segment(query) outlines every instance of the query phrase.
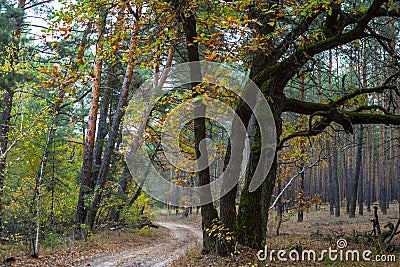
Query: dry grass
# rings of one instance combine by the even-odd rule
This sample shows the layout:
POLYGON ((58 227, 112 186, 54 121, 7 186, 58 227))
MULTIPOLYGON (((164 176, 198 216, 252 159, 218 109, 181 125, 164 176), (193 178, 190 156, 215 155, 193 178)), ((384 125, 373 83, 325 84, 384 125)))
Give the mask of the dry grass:
POLYGON ((155 243, 159 240, 163 239, 168 235, 166 229, 161 229, 146 228, 141 230, 121 230, 115 231, 103 230, 90 237, 88 241, 77 241, 58 246, 55 250, 50 251, 48 247, 41 247, 39 258, 35 259, 30 256, 27 250, 20 247, 14 247, 8 252, 17 260, 10 265, 11 266, 78 266, 84 262, 88 261, 92 256, 104 254, 114 255, 126 250, 131 250, 137 247, 155 243))
MULTIPOLYGON (((284 219, 280 231, 280 235, 276 237, 276 231, 278 223, 278 219, 275 212, 271 212, 268 227, 268 234, 267 243, 268 251, 283 249, 289 253, 292 249, 305 250, 315 250, 318 256, 323 249, 337 249, 336 241, 340 238, 346 238, 348 245, 343 251, 358 249, 361 252, 367 249, 372 251, 371 260, 378 254, 395 255, 398 262, 367 262, 363 261, 359 262, 345 261, 330 261, 327 256, 322 262, 314 262, 310 261, 302 262, 291 261, 283 262, 278 261, 275 256, 273 261, 268 260, 260 261, 256 257, 258 250, 253 250, 242 246, 238 246, 239 254, 230 257, 222 258, 214 254, 206 255, 200 255, 201 247, 195 248, 187 255, 173 262, 172 266, 194 266, 198 267, 205 266, 399 266, 400 258, 400 252, 381 252, 374 246, 362 241, 363 238, 359 237, 357 243, 354 239, 354 236, 372 230, 372 224, 369 219, 373 217, 373 212, 365 212, 363 216, 356 215, 356 218, 349 219, 343 208, 342 214, 339 218, 329 215, 329 207, 323 206, 321 210, 317 211, 304 212, 304 222, 297 222, 297 214, 285 214, 284 219)), ((378 213, 381 227, 384 231, 384 226, 389 222, 396 223, 399 217, 398 204, 391 206, 386 215, 378 213)), ((392 244, 400 244, 400 234, 393 239, 392 244)))
MULTIPOLYGON (((348 243, 347 249, 371 250, 374 256, 380 254, 395 254, 398 263, 357 262, 331 261, 326 259, 321 262, 298 262, 288 261, 284 263, 276 260, 259 261, 256 256, 258 251, 238 245, 238 254, 225 258, 221 258, 214 254, 206 255, 201 255, 201 249, 200 245, 193 248, 184 256, 177 259, 170 265, 175 266, 191 266, 195 267, 208 266, 343 266, 399 266, 400 256, 398 252, 393 253, 379 252, 373 245, 361 242, 363 238, 359 238, 360 243, 354 241, 354 235, 372 230, 372 224, 369 220, 374 214, 366 212, 364 216, 357 215, 356 218, 350 219, 343 209, 342 216, 338 218, 329 215, 329 207, 324 207, 318 211, 304 212, 304 222, 297 222, 297 214, 285 214, 279 236, 275 236, 278 222, 275 212, 271 212, 269 220, 267 245, 268 251, 284 249, 288 252, 295 248, 300 250, 313 249, 318 253, 324 249, 337 249, 336 242, 338 238, 345 238, 348 243)), ((30 258, 28 249, 22 245, 8 246, 2 255, 15 257, 16 259, 12 266, 78 266, 89 259, 94 255, 106 254, 115 255, 125 250, 130 250, 156 243, 169 237, 168 229, 151 229, 136 231, 129 230, 109 231, 102 231, 92 236, 88 242, 77 241, 59 245, 51 251, 49 247, 42 247, 39 259, 30 258)), ((198 227, 200 223, 200 215, 193 215, 185 218, 164 211, 159 214, 159 220, 176 221, 198 227)), ((399 217, 398 206, 393 204, 387 215, 379 214, 379 218, 382 229, 389 222, 395 223, 399 217)), ((400 234, 394 238, 392 244, 400 244, 400 234)))

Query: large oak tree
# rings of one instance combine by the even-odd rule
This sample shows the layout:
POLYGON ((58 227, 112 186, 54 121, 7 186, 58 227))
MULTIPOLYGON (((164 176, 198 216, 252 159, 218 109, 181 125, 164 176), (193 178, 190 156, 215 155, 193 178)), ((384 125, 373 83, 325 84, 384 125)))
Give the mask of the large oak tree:
MULTIPOLYGON (((285 92, 286 85, 310 62, 318 60, 317 55, 329 50, 336 49, 361 39, 376 39, 383 49, 397 62, 397 45, 392 38, 377 30, 378 21, 392 21, 395 26, 399 13, 397 1, 374 0, 361 3, 353 1, 268 1, 234 2, 242 13, 235 15, 249 19, 248 26, 251 30, 253 39, 258 41, 257 46, 247 50, 240 50, 248 60, 251 77, 268 100, 274 115, 278 140, 278 150, 282 148, 287 140, 297 137, 315 136, 323 132, 334 123, 340 126, 348 133, 353 133, 353 124, 400 124, 400 116, 386 112, 378 112, 387 109, 374 105, 349 106, 348 103, 361 95, 380 94, 389 91, 399 95, 399 91, 395 85, 398 78, 398 62, 393 65, 394 69, 378 87, 349 89, 344 80, 344 87, 348 91, 327 102, 314 102, 288 97, 285 92), (285 111, 309 116, 309 128, 289 134, 282 133, 282 115, 285 111), (240 5, 246 6, 240 9, 240 5)), ((236 238, 240 243, 255 248, 262 248, 266 238, 268 215, 268 209, 276 179, 277 167, 276 157, 271 169, 263 184, 253 192, 248 192, 248 186, 257 165, 260 154, 261 148, 253 145, 245 184, 241 193, 239 211, 236 217, 235 201, 236 187, 221 200, 221 224, 236 232, 236 238)), ((245 125, 249 125, 252 112, 246 105, 239 105, 237 112, 245 125)), ((259 136, 257 127, 251 127, 256 130, 251 133, 257 145, 259 136)), ((233 246, 218 251, 224 256, 232 252, 233 246)), ((215 16, 218 12, 209 11, 210 17, 215 16)), ((209 37, 203 43, 207 48, 209 37)), ((228 3, 219 2, 222 7, 228 3)), ((212 23, 219 20, 215 17, 212 23)), ((188 43, 188 49, 193 44, 188 43)), ((207 251, 213 248, 203 248, 207 251)))

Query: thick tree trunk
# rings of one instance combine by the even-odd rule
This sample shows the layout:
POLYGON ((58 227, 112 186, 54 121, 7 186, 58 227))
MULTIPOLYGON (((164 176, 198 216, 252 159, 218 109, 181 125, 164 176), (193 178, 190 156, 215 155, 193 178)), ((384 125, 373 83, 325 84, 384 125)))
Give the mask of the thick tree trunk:
MULTIPOLYGON (((221 224, 224 226, 225 232, 235 232, 235 227, 237 227, 236 218, 237 220, 236 209, 236 205, 237 187, 235 186, 232 190, 222 197, 220 201, 220 214, 221 224)), ((244 91, 244 98, 248 100, 250 107, 242 101, 240 102, 236 111, 243 124, 246 129, 251 128, 250 123, 252 116, 252 110, 255 106, 256 96, 250 96, 244 91)), ((250 78, 254 78, 257 74, 261 72, 266 63, 267 59, 265 54, 259 52, 252 55, 253 59, 250 74, 250 78)), ((234 251, 235 240, 232 239, 230 242, 223 241, 219 242, 218 251, 219 255, 223 256, 227 256, 234 251)), ((269 16, 260 16, 259 10, 252 10, 250 13, 250 17, 254 17, 264 22, 264 26, 260 26, 260 31, 265 33, 273 31, 273 28, 268 25, 269 16)), ((235 174, 240 173, 240 167, 242 159, 242 155, 235 155, 233 166, 234 169, 231 173, 235 174)), ((244 140, 230 140, 244 149, 244 140)), ((225 163, 229 162, 229 158, 225 158, 225 163)), ((251 180, 251 175, 246 178, 251 180)), ((266 3, 266 7, 272 4, 266 3)), ((242 191, 243 194, 244 187, 242 191)))
MULTIPOLYGON (((323 45, 310 46, 310 49, 302 50, 287 57, 280 64, 275 61, 280 56, 280 51, 272 51, 270 58, 272 62, 253 61, 254 64, 260 64, 262 71, 256 74, 255 81, 261 88, 264 94, 271 100, 270 104, 277 129, 277 137, 280 138, 282 131, 282 125, 280 116, 285 105, 285 97, 283 93, 283 89, 291 78, 297 73, 301 66, 307 62, 309 58, 321 52, 340 45, 336 41, 345 43, 349 42, 360 37, 364 29, 374 13, 383 3, 379 1, 372 4, 367 16, 366 14, 360 22, 358 26, 345 37, 332 37, 335 41, 331 43, 324 41, 323 45)), ((264 200, 269 203, 274 185, 276 173, 276 159, 263 185, 260 188, 252 193, 247 192, 246 186, 242 192, 239 209, 239 213, 237 217, 236 232, 238 241, 246 245, 259 248, 263 247, 266 234, 266 224, 268 217, 268 213, 261 215, 259 213, 267 212, 260 207, 265 206, 264 200), (258 209, 251 206, 253 205, 259 207, 258 209), (252 218, 260 218, 260 220, 256 220, 252 218)), ((247 176, 255 171, 251 169, 257 165, 251 161, 247 176)), ((257 155, 252 155, 250 160, 257 161, 257 155)), ((268 25, 261 20, 269 17, 265 15, 260 21, 263 25, 268 25)), ((264 34, 269 31, 264 28, 261 32, 264 34)))
POLYGON ((270 171, 262 185, 253 192, 248 192, 248 187, 255 169, 258 163, 259 155, 260 154, 252 152, 250 156, 250 161, 249 168, 246 175, 249 181, 247 182, 242 191, 239 207, 239 211, 236 223, 236 235, 238 242, 252 248, 261 249, 265 244, 267 231, 268 211, 276 176, 277 167, 277 163, 275 159, 270 171))
MULTIPOLYGON (((228 234, 232 239, 228 240, 221 239, 217 240, 217 253, 221 256, 228 256, 234 252, 235 244, 235 240, 233 236, 229 233, 235 232, 236 216, 236 205, 237 185, 221 198, 220 203, 220 217, 222 227, 225 229, 220 232, 224 235, 228 234)), ((227 154, 225 157, 224 168, 224 172, 229 160, 233 161, 231 165, 233 169, 228 171, 231 175, 236 175, 240 173, 241 163, 243 158, 241 154, 230 158, 231 142, 235 142, 238 151, 243 150, 245 140, 240 140, 232 139, 231 135, 231 139, 228 145, 227 150, 227 154)), ((236 112, 243 123, 244 127, 248 128, 252 116, 252 112, 250 108, 245 103, 241 102, 236 112)), ((233 125, 232 129, 236 128, 233 125)), ((254 102, 249 104, 255 104, 254 102)), ((235 121, 232 123, 236 123, 235 121)))
MULTIPOLYGON (((285 97, 283 93, 283 89, 287 83, 310 58, 316 54, 331 48, 338 46, 341 42, 346 43, 361 37, 362 33, 375 11, 382 5, 382 1, 374 1, 368 13, 363 18, 357 26, 354 31, 351 31, 343 37, 332 37, 334 42, 324 41, 322 45, 312 45, 309 49, 301 50, 299 52, 287 57, 281 62, 276 64, 270 61, 270 65, 264 62, 253 62, 262 65, 263 69, 255 78, 255 82, 260 86, 262 91, 270 100, 270 104, 277 129, 277 137, 280 138, 282 131, 282 124, 280 116, 285 105, 285 97)), ((259 215, 265 211, 261 207, 265 205, 264 200, 269 204, 276 175, 276 156, 275 161, 266 179, 260 188, 251 193, 245 188, 242 192, 236 226, 236 232, 238 241, 252 247, 261 248, 265 242, 266 230, 266 224, 268 217, 268 213, 259 215), (252 205, 260 207, 258 209, 252 207, 252 205), (253 218, 259 218, 259 220, 253 220, 253 218)), ((252 150, 250 166, 247 173, 248 177, 254 172, 255 163, 258 159, 257 154, 255 149, 252 150)), ((272 58, 281 52, 273 51, 272 58)))
MULTIPOLYGON (((3 101, 2 105, 3 109, 1 116, 0 135, 0 147, 2 155, 0 159, 0 192, 2 192, 4 184, 5 172, 6 167, 7 155, 6 151, 8 146, 8 138, 10 121, 13 102, 14 93, 13 89, 7 89, 4 94, 3 101)), ((3 228, 3 202, 0 195, 0 233, 3 228)))
POLYGON ((354 218, 355 216, 357 197, 360 178, 361 180, 362 178, 360 174, 362 163, 362 159, 363 131, 363 125, 360 125, 359 130, 357 137, 357 147, 355 165, 355 169, 354 176, 352 180, 351 188, 350 192, 349 215, 350 218, 354 218))
MULTIPOLYGON (((239 211, 237 215, 235 226, 235 235, 238 242, 247 246, 254 248, 263 248, 265 243, 267 230, 268 210, 275 182, 277 170, 277 159, 275 154, 274 161, 266 178, 260 187, 253 192, 249 192, 248 188, 255 170, 257 164, 264 164, 258 162, 260 155, 260 149, 257 151, 251 151, 249 159, 249 163, 246 172, 245 183, 240 195, 239 211)), ((257 84, 263 93, 271 97, 271 102, 269 102, 275 121, 278 140, 281 133, 282 125, 281 117, 284 104, 283 88, 286 83, 278 85, 272 77, 270 81, 263 84, 261 82, 257 84)), ((273 33, 274 27, 269 26, 268 22, 270 18, 269 14, 260 16, 260 6, 250 9, 249 13, 249 17, 256 19, 263 24, 261 26, 254 24, 253 27, 264 34, 273 33)), ((266 68, 271 63, 266 55, 262 52, 256 52, 253 56, 250 78, 254 78, 266 68)), ((237 113, 247 128, 253 127, 255 129, 254 133, 249 133, 253 138, 255 144, 259 135, 259 128, 254 125, 249 125, 252 112, 248 107, 239 106, 237 113)), ((265 8, 271 7, 273 3, 265 2, 265 8)), ((247 97, 247 99, 256 98, 256 96, 252 96, 251 98, 247 97)), ((237 212, 235 207, 231 212, 237 212)))
MULTIPOLYGON (((251 151, 248 166, 246 172, 245 183, 241 193, 239 211, 236 219, 235 236, 240 243, 253 248, 261 248, 265 242, 267 229, 268 211, 268 206, 270 202, 275 181, 277 168, 277 162, 276 155, 272 166, 268 175, 260 187, 253 192, 249 192, 248 188, 255 170, 257 164, 264 164, 258 162, 260 155, 260 149, 257 151, 251 151)), ((270 78, 269 83, 265 81, 256 82, 264 94, 271 96, 272 99, 270 104, 271 109, 274 116, 277 130, 278 139, 281 133, 281 121, 282 109, 284 105, 283 84, 279 85, 275 83, 274 78, 270 78), (271 104, 274 103, 273 108, 271 104)), ((265 8, 272 8, 273 2, 266 2, 261 5, 251 7, 249 11, 249 17, 257 20, 260 24, 251 25, 259 32, 266 35, 274 31, 274 27, 268 24, 271 15, 263 14, 260 9, 265 8)), ((252 54, 252 65, 249 78, 253 79, 266 68, 273 63, 264 52, 258 51, 252 54)), ((243 110, 236 111, 247 128, 252 127, 256 130, 252 135, 255 144, 260 136, 258 127, 249 126, 249 122, 251 117, 251 110, 243 106, 243 110)), ((235 209, 230 212, 237 212, 235 209)), ((256 95, 251 97, 255 99, 256 95)))
MULTIPOLYGON (((277 153, 275 153, 274 161, 266 178, 259 188, 252 192, 248 192, 248 186, 257 164, 263 164, 258 162, 260 155, 261 149, 253 144, 250 156, 250 162, 246 174, 246 182, 241 193, 239 208, 236 225, 236 236, 238 241, 242 244, 250 247, 259 249, 263 248, 265 244, 267 231, 268 211, 275 183, 277 171, 277 153)), ((272 99, 269 103, 273 116, 275 120, 276 132, 278 140, 282 132, 282 122, 281 117, 283 108, 285 104, 285 99, 283 93, 283 88, 286 82, 282 83, 282 79, 273 78, 260 86, 261 91, 272 99)), ((258 144, 257 139, 261 137, 257 126, 254 136, 255 140, 254 143, 258 144)))
MULTIPOLYGON (((261 224, 266 223, 266 216, 267 212, 266 203, 264 200, 266 196, 265 189, 266 183, 264 182, 255 192, 249 193, 248 188, 257 165, 259 164, 259 154, 251 150, 248 167, 246 171, 245 184, 242 190, 239 206, 239 211, 236 226, 236 235, 239 242, 250 247, 257 248, 263 243, 266 237, 266 231, 261 230, 260 233, 258 226, 261 224), (257 212, 257 210, 261 210, 261 212, 257 212)), ((259 142, 259 131, 253 120, 250 128, 254 129, 253 132, 249 133, 252 139, 252 144, 259 142)))

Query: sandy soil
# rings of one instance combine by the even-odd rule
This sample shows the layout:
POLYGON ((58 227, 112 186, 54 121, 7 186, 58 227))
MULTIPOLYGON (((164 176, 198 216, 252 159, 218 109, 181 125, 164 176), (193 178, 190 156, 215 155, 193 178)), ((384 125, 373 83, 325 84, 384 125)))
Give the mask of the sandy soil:
POLYGON ((16 248, 12 255, 16 260, 5 266, 20 267, 62 267, 71 266, 75 267, 82 266, 120 266, 154 266, 158 267, 171 265, 172 261, 201 247, 202 233, 200 227, 200 216, 192 215, 187 218, 170 214, 171 215, 161 215, 156 223, 161 226, 159 229, 149 228, 144 231, 133 232, 128 229, 123 229, 115 231, 103 230, 94 235, 88 242, 78 241, 74 243, 63 245, 51 251, 46 251, 42 248, 39 258, 35 259, 28 254, 29 250, 16 248))
POLYGON ((166 238, 155 243, 147 244, 128 251, 125 251, 115 255, 105 254, 93 256, 89 261, 79 266, 111 267, 112 266, 126 267, 135 266, 152 266, 159 267, 167 265, 175 259, 185 254, 193 247, 201 243, 202 235, 201 231, 191 225, 169 221, 164 221, 155 223, 168 229, 169 233, 169 238, 166 238))

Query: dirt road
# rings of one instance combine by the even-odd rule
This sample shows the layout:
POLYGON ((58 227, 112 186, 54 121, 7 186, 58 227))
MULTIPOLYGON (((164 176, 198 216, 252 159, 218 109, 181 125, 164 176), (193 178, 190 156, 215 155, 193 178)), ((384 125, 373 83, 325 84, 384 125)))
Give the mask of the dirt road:
POLYGON ((93 256, 90 260, 81 266, 112 267, 151 266, 159 267, 168 265, 173 260, 186 252, 195 246, 201 244, 202 234, 199 229, 194 229, 193 226, 185 224, 173 222, 157 222, 155 223, 161 226, 167 228, 170 232, 169 238, 162 240, 158 243, 143 245, 145 246, 140 246, 134 250, 126 251, 116 255, 109 255, 109 254, 93 256))

